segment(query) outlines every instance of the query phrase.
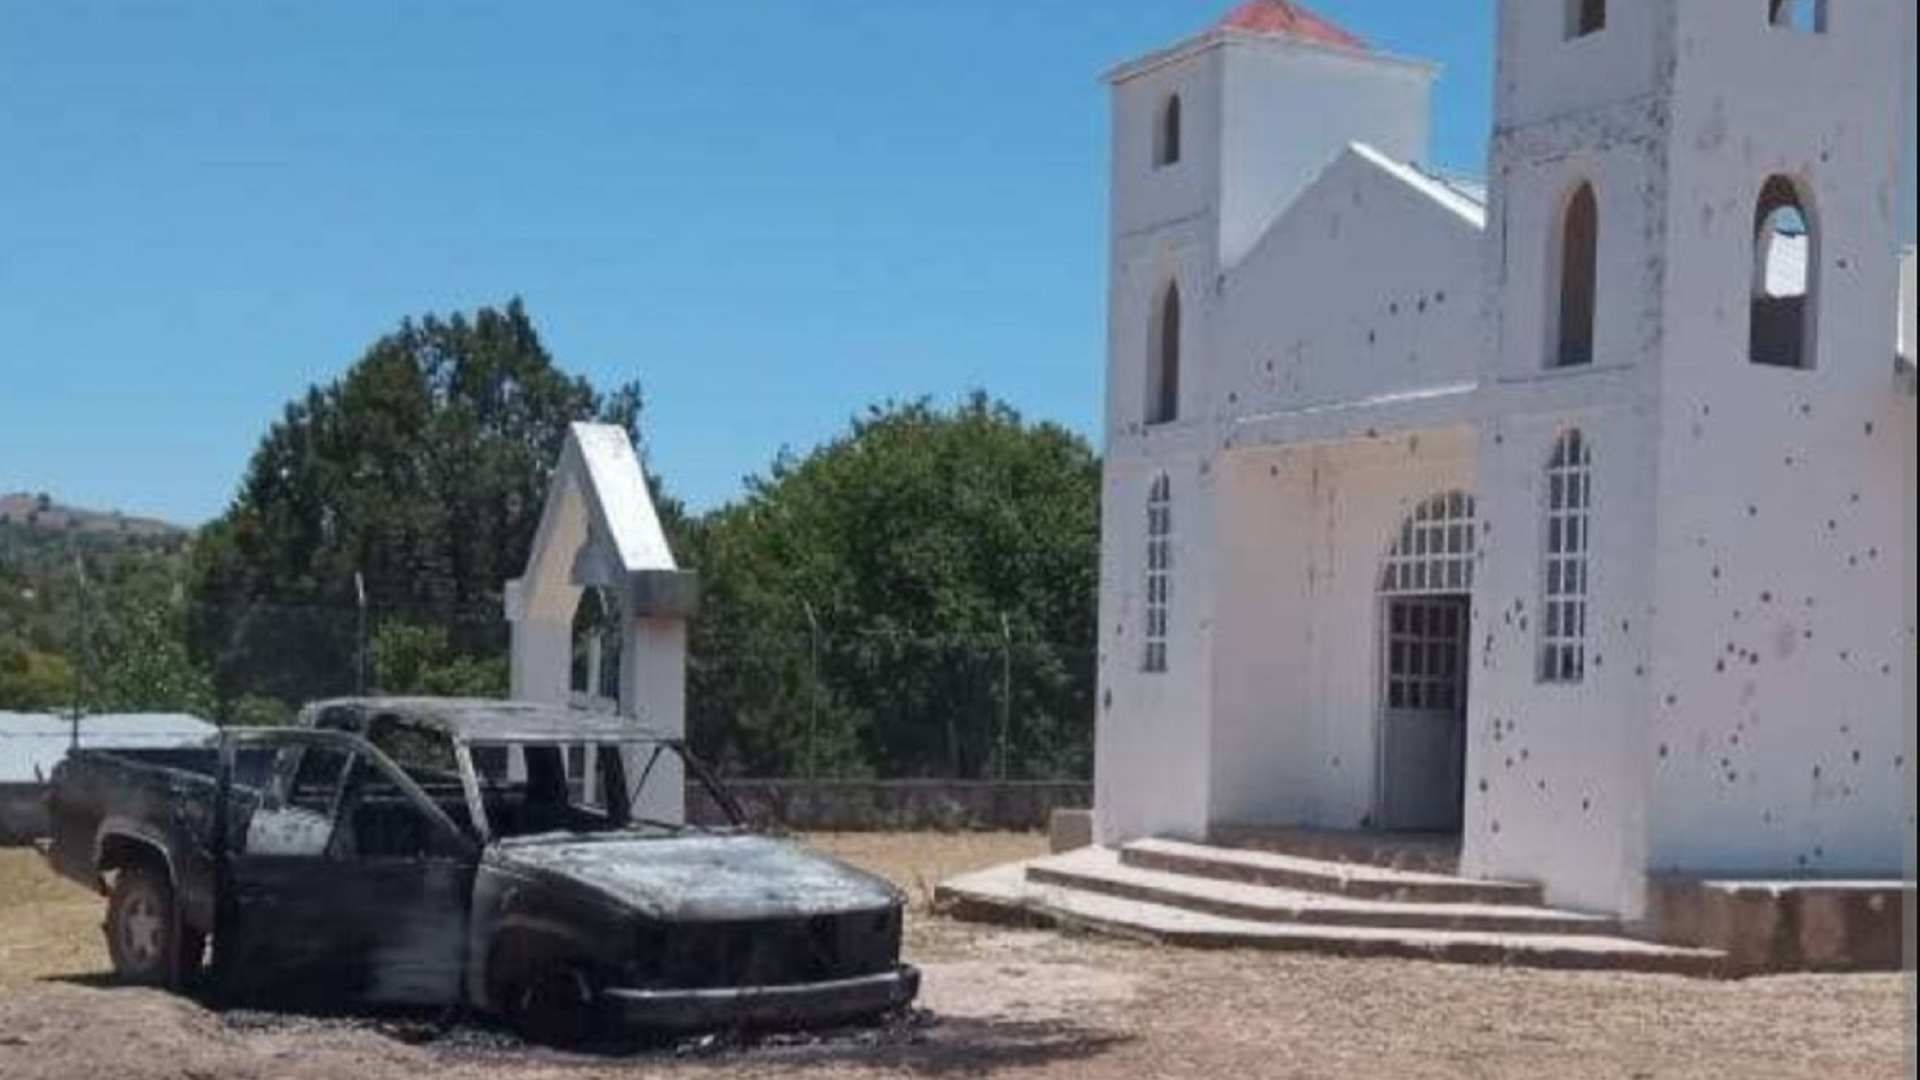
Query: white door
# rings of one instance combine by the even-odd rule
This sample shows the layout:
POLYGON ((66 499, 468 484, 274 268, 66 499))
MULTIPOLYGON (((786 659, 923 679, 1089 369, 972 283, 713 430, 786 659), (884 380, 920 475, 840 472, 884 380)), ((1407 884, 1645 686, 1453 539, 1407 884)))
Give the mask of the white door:
POLYGON ((1416 595, 1385 598, 1380 784, 1380 827, 1397 830, 1450 831, 1460 828, 1462 813, 1470 598, 1464 595, 1416 595))

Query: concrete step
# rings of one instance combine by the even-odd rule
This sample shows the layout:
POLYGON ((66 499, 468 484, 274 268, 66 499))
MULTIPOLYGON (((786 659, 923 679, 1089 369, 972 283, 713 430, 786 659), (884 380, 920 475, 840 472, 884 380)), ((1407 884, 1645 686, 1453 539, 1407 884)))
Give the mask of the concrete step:
POLYGON ((1244 883, 1143 868, 1126 864, 1114 849, 1093 847, 1034 861, 1027 866, 1027 881, 1231 918, 1261 922, 1384 928, 1477 931, 1490 933, 1617 934, 1620 926, 1608 917, 1516 904, 1426 903, 1370 899, 1244 883))
POLYGON ((1215 847, 1172 840, 1153 839, 1133 842, 1121 848, 1121 861, 1128 866, 1226 881, 1365 899, 1411 903, 1543 906, 1542 892, 1538 884, 1492 881, 1319 860, 1268 852, 1215 847))
POLYGON ((1207 841, 1210 845, 1270 852, 1331 862, 1365 864, 1390 869, 1445 875, 1457 875, 1460 839, 1457 833, 1387 832, 1367 830, 1345 830, 1290 826, 1228 824, 1216 824, 1209 829, 1207 841))
POLYGON ((1666 947, 1621 937, 1586 934, 1517 933, 1281 923, 1239 919, 1029 880, 1030 862, 1014 863, 951 879, 937 887, 936 904, 949 916, 973 921, 1052 926, 1110 934, 1151 943, 1197 948, 1311 952, 1354 957, 1399 957, 1437 961, 1547 968, 1639 971, 1704 976, 1722 975, 1724 955, 1715 950, 1666 947))

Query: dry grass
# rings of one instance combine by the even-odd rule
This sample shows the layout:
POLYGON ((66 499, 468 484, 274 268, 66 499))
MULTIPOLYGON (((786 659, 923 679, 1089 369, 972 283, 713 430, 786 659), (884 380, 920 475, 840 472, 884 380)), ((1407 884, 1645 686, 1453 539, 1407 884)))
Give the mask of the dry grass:
MULTIPOLYGON (((98 899, 53 879, 31 854, 0 851, 0 1075, 163 1077, 321 1076, 351 1073, 365 1080, 400 1080, 422 1072, 499 1080, 541 1077, 778 1076, 804 1080, 890 1076, 992 1076, 1100 1080, 1164 1077, 1623 1078, 1716 1077, 1838 1079, 1904 1076, 1904 984, 1899 976, 1798 976, 1720 983, 1661 976, 1509 970, 1400 961, 1177 951, 1069 935, 968 926, 916 911, 908 951, 927 973, 924 1001, 940 1022, 919 1037, 695 1057, 596 1061, 525 1052, 478 1057, 403 1046, 364 1031, 234 1032, 190 1003, 144 992, 31 983, 39 977, 102 970, 98 899)), ((907 834, 811 836, 814 845, 898 881, 920 898, 941 876, 1039 852, 1039 836, 907 834)))
POLYGON ((0 848, 0 990, 52 976, 104 971, 108 965, 105 944, 99 929, 105 907, 100 897, 52 873, 38 853, 30 849, 0 848))

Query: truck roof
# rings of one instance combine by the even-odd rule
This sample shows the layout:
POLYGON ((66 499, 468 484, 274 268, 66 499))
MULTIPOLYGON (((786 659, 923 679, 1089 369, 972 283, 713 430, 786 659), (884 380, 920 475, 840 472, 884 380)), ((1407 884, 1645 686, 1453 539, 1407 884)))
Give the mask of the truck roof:
POLYGON ((631 717, 564 706, 500 699, 421 697, 347 697, 314 702, 302 710, 301 723, 314 727, 331 710, 339 710, 352 718, 345 725, 335 721, 324 726, 345 727, 358 733, 364 720, 387 714, 421 725, 436 728, 461 741, 484 741, 526 739, 647 739, 668 740, 672 737, 631 717))

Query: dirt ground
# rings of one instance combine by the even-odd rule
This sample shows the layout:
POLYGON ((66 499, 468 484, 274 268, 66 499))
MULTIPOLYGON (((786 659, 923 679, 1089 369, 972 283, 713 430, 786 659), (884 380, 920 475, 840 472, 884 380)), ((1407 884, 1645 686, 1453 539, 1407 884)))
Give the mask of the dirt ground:
POLYGON ((1855 1078, 1910 1075, 1904 1049, 1905 993, 1900 976, 1795 976, 1722 983, 1658 976, 1524 971, 1399 961, 1177 951, 1084 936, 961 925, 927 911, 932 884, 949 874, 1037 853, 1042 841, 1034 836, 908 834, 814 837, 816 845, 900 882, 914 899, 907 951, 926 973, 921 1011, 888 1024, 815 1038, 709 1039, 611 1056, 565 1054, 525 1045, 488 1027, 416 1017, 318 1020, 247 1013, 213 1013, 182 997, 110 987, 98 931, 99 901, 49 875, 30 852, 0 851, 0 1075, 12 1080, 100 1076, 162 1080, 352 1076, 359 1080, 436 1076, 506 1080, 737 1076, 826 1080, 845 1077, 1206 1078, 1376 1077, 1597 1078, 1855 1078))

